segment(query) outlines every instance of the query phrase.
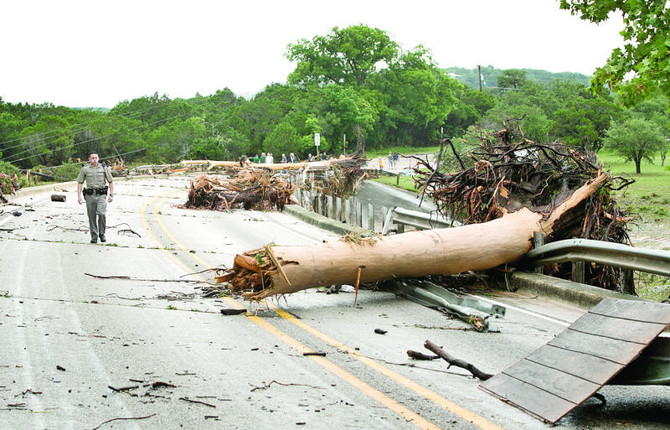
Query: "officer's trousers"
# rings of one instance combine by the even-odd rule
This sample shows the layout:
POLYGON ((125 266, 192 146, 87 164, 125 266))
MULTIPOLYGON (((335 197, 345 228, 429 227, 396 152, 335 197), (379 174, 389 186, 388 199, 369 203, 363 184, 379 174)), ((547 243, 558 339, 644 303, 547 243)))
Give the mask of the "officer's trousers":
POLYGON ((85 196, 86 205, 89 223, 90 232, 92 240, 97 240, 99 236, 101 237, 105 235, 106 223, 106 217, 107 195, 97 195, 94 194, 85 196))

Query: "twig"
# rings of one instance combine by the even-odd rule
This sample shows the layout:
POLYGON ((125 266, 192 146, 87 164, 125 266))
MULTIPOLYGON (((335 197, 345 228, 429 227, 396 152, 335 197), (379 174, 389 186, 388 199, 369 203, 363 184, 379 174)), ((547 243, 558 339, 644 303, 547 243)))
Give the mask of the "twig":
POLYGON ((216 405, 215 405, 197 400, 190 399, 186 397, 182 397, 178 399, 180 400, 187 401, 187 402, 205 405, 209 407, 216 408, 216 405))
POLYGON ((197 280, 175 279, 158 279, 136 278, 124 275, 110 275, 108 276, 91 274, 91 273, 84 272, 85 275, 95 278, 104 280, 106 279, 127 280, 147 282, 163 282, 186 283, 203 283, 209 285, 209 283, 202 281, 197 280))
POLYGON ((313 388, 318 389, 323 389, 323 387, 319 387, 305 384, 293 383, 282 383, 275 380, 272 380, 271 382, 263 386, 257 387, 259 386, 255 386, 253 387, 255 388, 251 389, 251 392, 258 390, 264 390, 269 388, 272 384, 276 384, 284 386, 301 386, 313 388))
POLYGON ((136 385, 118 388, 108 385, 108 389, 109 388, 116 392, 123 392, 128 390, 135 389, 139 388, 139 385, 136 385))
POLYGON ((48 233, 49 232, 53 231, 54 229, 59 228, 65 231, 71 231, 88 232, 88 228, 83 227, 73 228, 68 228, 57 225, 51 225, 46 229, 48 233))
POLYGON ((115 421, 126 420, 142 420, 150 418, 156 415, 156 413, 147 416, 137 417, 119 417, 104 421, 97 426, 91 429, 91 430, 95 430, 99 429, 102 425, 115 421))

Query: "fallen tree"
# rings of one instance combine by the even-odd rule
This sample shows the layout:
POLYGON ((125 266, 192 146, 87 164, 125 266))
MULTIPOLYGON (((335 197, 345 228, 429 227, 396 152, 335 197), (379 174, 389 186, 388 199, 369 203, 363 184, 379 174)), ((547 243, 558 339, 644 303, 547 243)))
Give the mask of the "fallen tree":
MULTIPOLYGON (((439 164, 434 169, 427 160, 420 160, 416 169, 420 192, 435 200, 442 214, 462 223, 461 227, 404 233, 400 235, 365 239, 347 236, 336 242, 302 246, 267 246, 237 255, 233 267, 219 274, 217 281, 250 299, 257 300, 319 286, 367 283, 392 279, 457 274, 469 271, 483 271, 520 260, 532 247, 535 233, 543 233, 546 242, 575 237, 624 242, 628 240, 625 225, 630 218, 618 210, 609 190, 619 189, 630 183, 622 178, 613 178, 594 163, 593 155, 574 150, 560 143, 538 144, 525 138, 520 130, 512 127, 482 138, 482 144, 461 157, 449 139, 442 139, 440 157, 448 144, 460 169, 454 173, 439 173, 439 164), (614 180, 624 184, 614 189, 614 180)), ((618 269, 606 268, 595 273, 601 286, 616 286, 621 275, 618 269)))
POLYGON ((292 293, 305 289, 324 285, 362 283, 398 278, 456 274, 468 271, 482 271, 519 260, 530 250, 535 232, 554 233, 556 228, 571 224, 577 217, 576 213, 585 200, 605 183, 610 175, 602 173, 576 191, 547 217, 524 208, 489 222, 453 228, 419 231, 380 238, 359 239, 346 236, 336 242, 302 246, 287 246, 275 245, 249 251, 237 255, 233 266, 217 277, 217 282, 224 283, 233 291, 242 292, 247 299, 260 300, 273 295, 292 293))

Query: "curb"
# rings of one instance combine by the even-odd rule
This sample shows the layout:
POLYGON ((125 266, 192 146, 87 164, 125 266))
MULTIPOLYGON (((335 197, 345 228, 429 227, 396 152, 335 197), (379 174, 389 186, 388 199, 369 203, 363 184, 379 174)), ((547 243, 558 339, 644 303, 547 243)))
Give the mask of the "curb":
POLYGON ((368 230, 345 223, 339 222, 303 208, 298 205, 286 205, 282 211, 312 225, 316 226, 322 229, 341 235, 346 235, 352 233, 361 236, 370 236, 370 232, 368 230))
POLYGON ((507 277, 511 287, 516 291, 521 291, 535 294, 572 304, 585 309, 589 309, 596 305, 605 298, 611 298, 633 300, 643 300, 638 297, 620 293, 605 289, 545 275, 537 273, 525 272, 515 272, 507 277))

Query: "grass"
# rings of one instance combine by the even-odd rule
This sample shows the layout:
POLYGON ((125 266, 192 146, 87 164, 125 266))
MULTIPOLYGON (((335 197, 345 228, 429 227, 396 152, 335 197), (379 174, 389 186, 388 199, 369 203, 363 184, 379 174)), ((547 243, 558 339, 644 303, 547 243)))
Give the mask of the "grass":
POLYGON ((412 176, 401 176, 395 177, 397 176, 382 176, 378 178, 374 179, 374 181, 387 185, 410 191, 416 192, 414 180, 412 176))
POLYGON ((387 157, 390 151, 392 153, 406 154, 404 155, 416 154, 435 153, 439 152, 440 146, 418 147, 400 146, 402 147, 386 148, 377 149, 366 151, 366 157, 369 159, 380 157, 387 157))
POLYGON ((666 222, 670 214, 670 195, 667 191, 670 187, 670 172, 660 165, 659 159, 653 164, 643 160, 641 167, 641 174, 636 174, 634 162, 625 162, 621 157, 614 154, 601 151, 599 157, 606 169, 610 169, 613 175, 619 175, 632 178, 636 181, 626 189, 616 193, 616 197, 620 206, 629 212, 638 215, 646 222, 666 222))

